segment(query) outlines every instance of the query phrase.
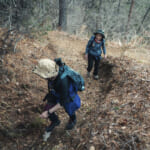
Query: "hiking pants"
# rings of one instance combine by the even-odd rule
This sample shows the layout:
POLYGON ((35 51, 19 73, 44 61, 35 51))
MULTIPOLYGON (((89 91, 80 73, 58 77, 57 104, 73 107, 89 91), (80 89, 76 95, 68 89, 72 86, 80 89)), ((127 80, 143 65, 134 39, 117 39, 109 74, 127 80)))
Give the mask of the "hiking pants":
MULTIPOLYGON (((57 117, 56 113, 53 113, 49 115, 49 118, 51 122, 57 122, 58 120, 58 115, 57 117)), ((72 121, 76 120, 76 114, 74 113, 73 115, 69 116, 72 121)))
POLYGON ((94 70, 93 74, 96 75, 98 75, 99 68, 100 60, 100 56, 97 56, 97 57, 90 54, 88 54, 88 66, 87 71, 90 72, 91 72, 91 71, 93 67, 93 62, 94 64, 94 70))

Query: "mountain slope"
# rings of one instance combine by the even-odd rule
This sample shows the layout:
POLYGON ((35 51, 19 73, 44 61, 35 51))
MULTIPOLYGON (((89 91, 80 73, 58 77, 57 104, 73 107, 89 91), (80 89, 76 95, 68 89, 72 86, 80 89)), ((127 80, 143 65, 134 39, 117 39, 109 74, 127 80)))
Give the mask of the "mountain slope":
MULTIPOLYGON (((3 67, 1 73, 2 79, 0 83, 0 136, 0 148, 3 150, 7 149, 12 150, 16 149, 21 150, 39 150, 43 149, 58 150, 80 150, 89 149, 93 147, 97 150, 104 149, 108 150, 117 149, 121 150, 134 149, 145 150, 150 148, 150 142, 149 138, 150 134, 149 125, 150 117, 149 112, 150 86, 149 82, 150 70, 145 64, 140 64, 126 57, 111 57, 116 53, 108 52, 109 55, 107 60, 102 59, 99 72, 100 78, 98 81, 86 78, 86 62, 83 57, 83 55, 87 40, 82 39, 57 31, 53 31, 39 40, 35 40, 26 38, 19 42, 16 54, 8 53, 3 59, 3 67), (65 131, 64 128, 68 118, 66 114, 63 110, 59 110, 59 116, 62 121, 62 125, 55 129, 47 143, 42 143, 42 136, 44 129, 48 122, 39 119, 39 115, 42 111, 44 106, 42 99, 47 91, 47 86, 45 81, 32 73, 32 70, 38 59, 48 57, 52 59, 56 57, 62 57, 63 61, 74 69, 81 73, 85 79, 86 83, 86 90, 80 94, 82 102, 82 108, 77 112, 78 122, 76 128, 71 131, 65 131)), ((107 50, 112 50, 112 47, 108 43, 107 50)))

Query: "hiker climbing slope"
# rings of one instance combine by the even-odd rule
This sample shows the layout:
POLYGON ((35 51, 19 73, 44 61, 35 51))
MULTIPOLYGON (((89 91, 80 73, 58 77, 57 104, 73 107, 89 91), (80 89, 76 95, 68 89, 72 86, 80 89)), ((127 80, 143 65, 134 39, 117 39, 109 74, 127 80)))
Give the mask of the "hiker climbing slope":
POLYGON ((44 112, 41 115, 42 118, 49 118, 51 122, 51 123, 46 129, 44 136, 44 140, 46 141, 50 135, 53 129, 60 124, 60 121, 58 117, 55 112, 62 107, 63 107, 69 116, 69 121, 65 128, 68 130, 73 129, 76 123, 76 116, 75 112, 80 108, 80 98, 77 93, 79 89, 83 90, 84 88, 84 81, 82 77, 77 73, 73 70, 61 62, 61 59, 56 59, 56 61, 53 61, 49 59, 41 59, 35 69, 34 72, 35 73, 48 81, 48 88, 49 92, 48 93, 45 97, 43 101, 47 100, 47 104, 46 104, 44 112))
POLYGON ((106 54, 105 41, 105 36, 103 31, 101 30, 99 30, 95 32, 93 36, 92 36, 88 42, 87 46, 86 47, 85 58, 88 59, 87 77, 90 77, 90 73, 93 67, 93 63, 95 63, 94 66, 94 71, 93 73, 94 77, 93 75, 94 79, 98 80, 97 79, 99 78, 98 73, 99 69, 99 65, 101 57, 102 51, 103 49, 104 58, 106 58, 106 54))

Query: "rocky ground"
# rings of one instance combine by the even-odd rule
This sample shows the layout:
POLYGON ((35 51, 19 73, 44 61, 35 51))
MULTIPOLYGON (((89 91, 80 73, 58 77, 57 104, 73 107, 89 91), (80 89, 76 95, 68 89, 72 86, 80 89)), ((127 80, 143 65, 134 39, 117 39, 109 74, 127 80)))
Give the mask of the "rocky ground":
POLYGON ((30 39, 25 37, 17 44, 16 53, 13 54, 11 46, 3 43, 3 38, 0 42, 1 53, 0 66, 0 120, 0 149, 3 150, 150 150, 150 127, 149 123, 150 119, 150 73, 149 64, 143 64, 139 63, 133 59, 122 56, 123 57, 116 57, 112 56, 112 49, 107 43, 107 50, 111 52, 106 60, 102 59, 99 73, 100 79, 96 82, 91 76, 90 80, 86 78, 86 69, 87 63, 84 59, 83 55, 87 40, 82 39, 63 33, 56 31, 52 31, 38 40, 30 39), (78 120, 76 128, 71 131, 65 131, 64 128, 68 120, 68 117, 63 109, 59 111, 59 116, 61 120, 61 125, 54 130, 49 140, 45 144, 42 140, 42 135, 48 122, 39 118, 39 114, 42 112, 44 104, 41 100, 47 92, 47 85, 45 81, 32 73, 32 71, 39 58, 48 58, 54 59, 56 57, 61 57, 65 63, 82 74, 86 82, 86 90, 80 93, 82 102, 82 106, 77 115, 78 120))

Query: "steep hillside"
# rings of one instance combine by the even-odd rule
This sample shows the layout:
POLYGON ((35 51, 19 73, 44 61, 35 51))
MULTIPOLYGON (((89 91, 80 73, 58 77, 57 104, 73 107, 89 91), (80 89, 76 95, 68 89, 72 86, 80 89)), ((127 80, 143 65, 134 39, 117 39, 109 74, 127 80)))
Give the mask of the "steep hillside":
POLYGON ((86 62, 83 57, 84 52, 87 40, 56 31, 47 33, 49 34, 38 40, 36 40, 25 38, 18 43, 17 49, 17 53, 8 53, 1 58, 1 70, 0 75, 1 79, 0 84, 0 149, 5 150, 72 150, 94 150, 146 150, 150 149, 150 128, 149 124, 150 118, 150 73, 148 57, 146 58, 147 54, 142 53, 146 63, 142 64, 139 60, 141 54, 137 49, 136 53, 137 57, 135 57, 134 52, 130 49, 126 51, 125 55, 133 54, 131 58, 123 56, 124 49, 112 43, 107 43, 108 57, 106 61, 102 59, 100 67, 99 80, 87 79, 86 76, 86 62), (74 69, 81 73, 85 79, 86 83, 86 90, 80 94, 82 102, 82 108, 77 112, 78 122, 76 128, 71 131, 64 131, 65 124, 69 119, 63 110, 59 110, 59 116, 62 121, 62 125, 55 129, 47 143, 43 143, 42 136, 44 129, 48 122, 40 119, 39 115, 42 111, 44 106, 42 99, 47 91, 47 87, 46 82, 32 73, 32 70, 39 58, 48 58, 54 59, 56 57, 62 57, 63 61, 74 69))

